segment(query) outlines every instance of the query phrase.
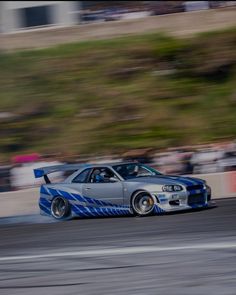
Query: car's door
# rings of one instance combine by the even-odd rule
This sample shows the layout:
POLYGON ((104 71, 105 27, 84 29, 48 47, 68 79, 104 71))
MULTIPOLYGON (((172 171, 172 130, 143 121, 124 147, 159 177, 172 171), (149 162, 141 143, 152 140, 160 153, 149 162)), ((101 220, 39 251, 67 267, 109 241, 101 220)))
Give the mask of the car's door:
POLYGON ((113 172, 108 168, 105 168, 101 167, 99 168, 94 169, 89 178, 87 183, 83 183, 82 188, 82 192, 83 196, 100 200, 114 204, 116 204, 123 205, 124 201, 123 185, 122 181, 118 180, 118 178, 116 182, 107 180, 105 183, 104 181, 98 182, 92 182, 93 176, 95 172, 95 170, 99 171, 99 169, 105 169, 109 172, 111 177, 115 176, 113 172))

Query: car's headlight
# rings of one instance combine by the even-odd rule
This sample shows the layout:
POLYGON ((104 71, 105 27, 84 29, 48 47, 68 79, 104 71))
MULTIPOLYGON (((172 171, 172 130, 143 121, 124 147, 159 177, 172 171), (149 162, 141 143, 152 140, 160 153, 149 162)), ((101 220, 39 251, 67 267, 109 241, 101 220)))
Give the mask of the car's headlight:
POLYGON ((162 188, 163 191, 166 192, 171 192, 182 191, 183 189, 183 187, 179 185, 164 185, 162 188))

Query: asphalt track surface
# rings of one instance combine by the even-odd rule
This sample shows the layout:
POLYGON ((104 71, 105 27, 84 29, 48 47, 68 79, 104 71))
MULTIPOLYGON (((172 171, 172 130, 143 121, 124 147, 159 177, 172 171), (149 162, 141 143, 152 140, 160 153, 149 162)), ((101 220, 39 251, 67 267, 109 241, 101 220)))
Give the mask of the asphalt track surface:
POLYGON ((0 219, 0 295, 29 294, 37 295, 48 294, 52 295, 81 294, 85 295, 112 294, 135 294, 188 295, 193 294, 236 295, 236 199, 217 200, 217 207, 212 209, 166 215, 141 218, 136 217, 104 218, 55 222, 46 217, 30 216, 0 219))

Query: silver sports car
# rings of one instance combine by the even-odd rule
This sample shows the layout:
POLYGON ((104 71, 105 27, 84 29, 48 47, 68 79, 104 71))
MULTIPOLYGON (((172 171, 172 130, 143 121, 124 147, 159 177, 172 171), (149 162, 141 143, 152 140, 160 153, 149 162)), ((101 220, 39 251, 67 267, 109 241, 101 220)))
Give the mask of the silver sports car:
POLYGON ((188 209, 209 207, 211 200, 211 190, 204 180, 188 177, 164 175, 150 167, 146 165, 134 162, 121 163, 99 164, 93 165, 78 165, 76 164, 45 167, 34 170, 35 178, 44 177, 46 184, 41 186, 40 193, 39 206, 42 214, 50 215, 57 219, 70 219, 74 217, 90 217, 105 216, 128 215, 135 215, 144 216, 188 209), (62 182, 52 184, 49 179, 48 174, 58 171, 67 171, 72 173, 62 182))

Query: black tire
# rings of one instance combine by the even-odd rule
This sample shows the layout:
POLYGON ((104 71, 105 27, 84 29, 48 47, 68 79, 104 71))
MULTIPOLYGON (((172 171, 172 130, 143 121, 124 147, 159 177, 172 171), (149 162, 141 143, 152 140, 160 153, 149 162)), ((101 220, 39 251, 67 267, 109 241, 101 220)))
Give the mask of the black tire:
POLYGON ((70 205, 67 199, 63 198, 64 197, 57 196, 52 200, 51 207, 51 214, 55 219, 59 219, 59 220, 67 218, 70 214, 70 205))
POLYGON ((131 206, 135 215, 142 216, 148 216, 152 214, 154 209, 155 203, 153 198, 148 192, 144 191, 140 191, 136 193, 135 193, 131 201, 131 206))

